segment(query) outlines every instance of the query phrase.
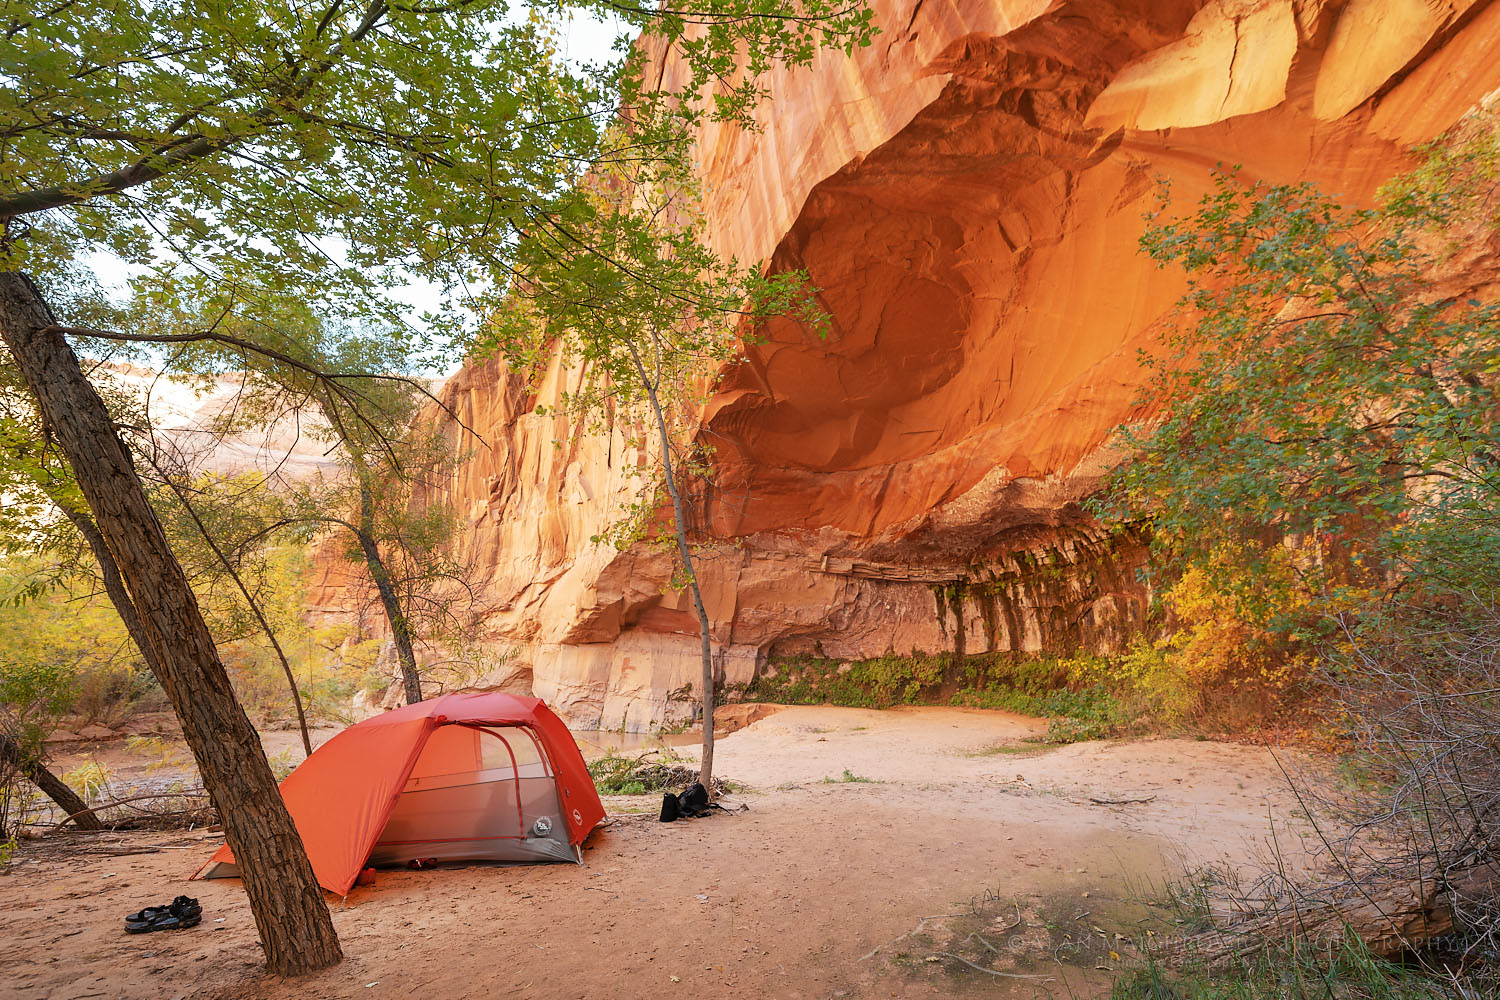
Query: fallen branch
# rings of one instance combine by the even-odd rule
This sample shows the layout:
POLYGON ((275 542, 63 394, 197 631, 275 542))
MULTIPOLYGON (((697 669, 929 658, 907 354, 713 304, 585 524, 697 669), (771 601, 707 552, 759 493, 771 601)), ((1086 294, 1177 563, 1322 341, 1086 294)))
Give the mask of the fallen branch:
MULTIPOLYGON (((55 803, 62 810, 75 810, 84 805, 84 801, 63 781, 46 768, 40 760, 28 753, 7 732, 0 732, 0 761, 24 775, 55 803)), ((96 820, 90 819, 79 823, 80 827, 100 829, 96 820)))
POLYGON ((1331 899, 1296 899, 1286 906, 1259 913, 1233 923, 1166 943, 1161 957, 1171 961, 1189 960, 1210 968, 1232 968, 1282 941, 1294 940, 1327 948, 1340 947, 1350 933, 1359 938, 1372 955, 1391 959, 1406 951, 1419 949, 1428 941, 1455 931, 1454 904, 1461 900, 1493 900, 1500 895, 1500 865, 1483 865, 1450 873, 1440 882, 1431 879, 1355 887, 1359 890, 1331 899))
POLYGON ((1111 799, 1090 796, 1089 801, 1094 804, 1099 805, 1115 805, 1138 804, 1148 803, 1154 800, 1157 796, 1153 794, 1149 796, 1137 798, 1111 799))
MULTIPOLYGON (((134 796, 95 805, 66 816, 52 827, 53 832, 81 816, 96 814, 100 811, 141 801, 165 799, 204 799, 208 797, 206 792, 188 792, 178 791, 146 794, 134 796)), ((182 812, 187 810, 177 810, 182 812)))

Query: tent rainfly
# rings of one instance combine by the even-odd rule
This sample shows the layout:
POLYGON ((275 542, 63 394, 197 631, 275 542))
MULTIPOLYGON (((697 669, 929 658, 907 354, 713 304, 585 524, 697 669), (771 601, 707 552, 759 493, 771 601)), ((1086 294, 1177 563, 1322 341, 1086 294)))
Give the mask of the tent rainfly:
MULTIPOLYGON (((498 693, 449 694, 378 715, 346 729, 317 749, 280 786, 319 883, 329 891, 346 896, 363 867, 396 864, 416 859, 522 861, 573 860, 580 844, 605 813, 575 740, 560 719, 539 699, 498 693)), ((238 876, 229 846, 225 844, 193 878, 238 876)))

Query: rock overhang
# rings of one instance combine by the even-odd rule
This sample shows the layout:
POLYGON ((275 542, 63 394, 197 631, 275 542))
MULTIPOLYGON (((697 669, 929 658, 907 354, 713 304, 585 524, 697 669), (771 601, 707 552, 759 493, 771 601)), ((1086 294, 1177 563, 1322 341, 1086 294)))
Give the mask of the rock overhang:
MULTIPOLYGON (((1412 0, 1220 0, 1210 3, 879 0, 874 6, 883 34, 852 58, 826 53, 808 70, 773 76, 760 133, 711 125, 700 138, 709 240, 723 253, 809 273, 832 320, 827 339, 787 322, 771 323, 728 371, 701 416, 701 434, 715 446, 718 487, 699 499, 695 528, 707 543, 701 574, 726 683, 748 681, 772 651, 819 649, 838 657, 937 649, 1036 648, 1113 642, 1144 615, 1138 537, 1121 542, 1093 525, 1078 506, 1114 459, 1110 438, 1120 423, 1144 417, 1138 352, 1157 344, 1185 284, 1136 250, 1162 179, 1180 205, 1206 192, 1216 165, 1237 165, 1246 180, 1312 181, 1356 204, 1372 202, 1381 183, 1410 166, 1409 146, 1446 130, 1500 82, 1500 5, 1412 0)), ((523 650, 536 692, 568 706, 576 720, 637 728, 681 714, 699 639, 683 598, 669 590, 670 560, 642 546, 618 553, 593 541, 650 460, 625 427, 590 436, 534 405, 555 402, 580 375, 554 368, 529 386, 489 362, 464 371, 445 390, 445 401, 492 443, 465 462, 451 495, 471 517, 463 545, 480 561, 497 608, 487 640, 523 650)))

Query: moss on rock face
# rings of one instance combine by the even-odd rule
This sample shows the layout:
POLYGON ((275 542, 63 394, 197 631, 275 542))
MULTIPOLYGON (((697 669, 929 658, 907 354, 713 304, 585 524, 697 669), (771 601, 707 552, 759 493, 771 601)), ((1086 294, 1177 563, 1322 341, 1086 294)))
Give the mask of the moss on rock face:
POLYGON ((948 627, 947 623, 948 605, 945 587, 941 584, 933 584, 931 588, 935 598, 937 622, 945 642, 948 637, 948 627))
POLYGON ((942 644, 960 660, 975 653, 1024 650, 1054 656, 1071 656, 1080 652, 1119 653, 1126 649, 1133 637, 1150 627, 1151 590, 1138 573, 1145 560, 1145 540, 1139 531, 1121 529, 1113 532, 1079 529, 1057 531, 1045 540, 953 567, 951 578, 925 584, 933 595, 934 612, 942 644))

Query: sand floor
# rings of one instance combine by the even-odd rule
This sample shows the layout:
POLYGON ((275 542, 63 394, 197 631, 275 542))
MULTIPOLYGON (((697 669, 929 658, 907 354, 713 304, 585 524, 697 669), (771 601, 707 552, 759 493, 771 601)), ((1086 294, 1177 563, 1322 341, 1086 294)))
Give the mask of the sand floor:
POLYGON ((247 903, 237 880, 186 881, 221 840, 211 833, 116 834, 25 842, 0 886, 0 998, 401 998, 417 994, 447 997, 723 997, 1090 996, 1131 956, 1121 943, 1154 913, 1143 905, 1172 874, 1207 861, 1243 865, 1262 847, 1275 817, 1284 847, 1295 804, 1271 752, 1251 746, 1176 740, 1084 744, 1045 750, 1024 742, 1044 724, 1007 713, 941 708, 875 711, 795 706, 721 740, 715 770, 747 788, 730 799, 746 811, 668 825, 654 822, 659 797, 605 799, 612 818, 585 845, 583 865, 445 867, 430 871, 381 872, 375 884, 329 900, 347 958, 340 966, 310 977, 285 981, 265 976, 247 903), (120 927, 125 912, 183 892, 201 899, 205 922, 191 930, 127 937, 120 927), (1005 958, 992 964, 1006 976, 982 974, 937 955, 970 928, 1005 958), (1126 806, 1093 800, 1150 799, 1126 806))

